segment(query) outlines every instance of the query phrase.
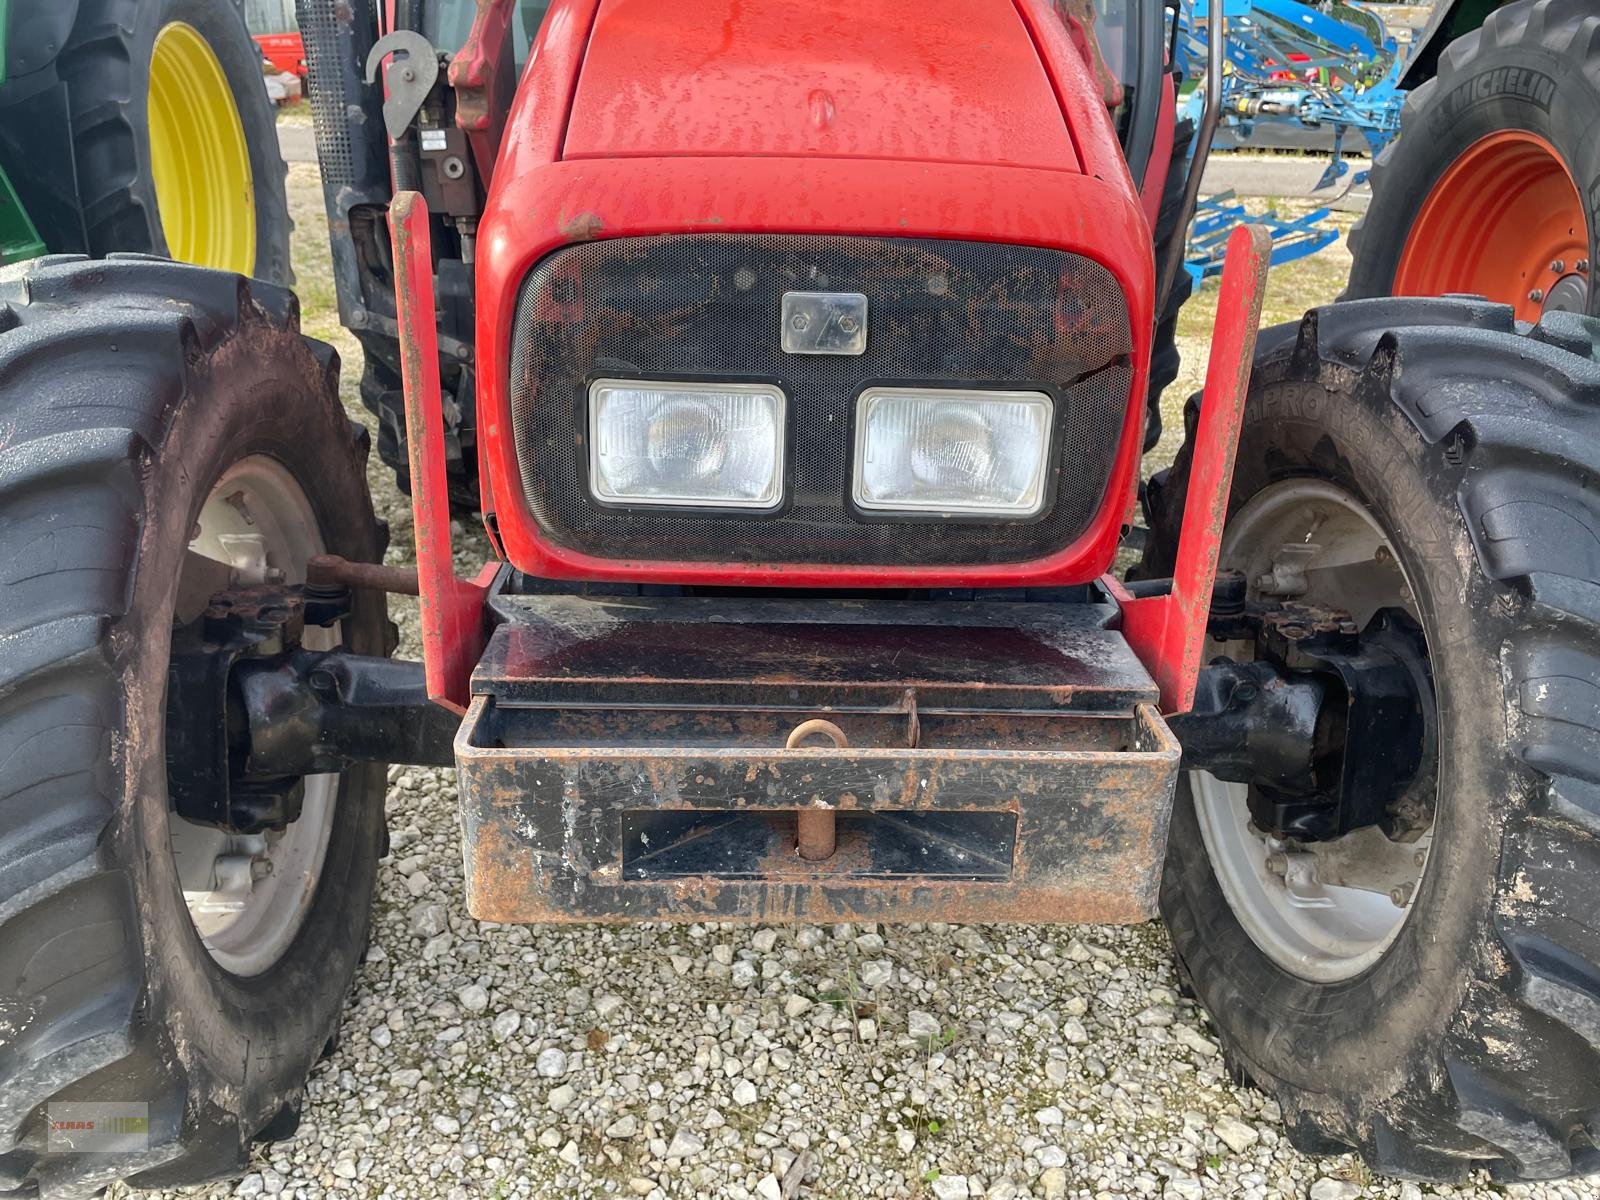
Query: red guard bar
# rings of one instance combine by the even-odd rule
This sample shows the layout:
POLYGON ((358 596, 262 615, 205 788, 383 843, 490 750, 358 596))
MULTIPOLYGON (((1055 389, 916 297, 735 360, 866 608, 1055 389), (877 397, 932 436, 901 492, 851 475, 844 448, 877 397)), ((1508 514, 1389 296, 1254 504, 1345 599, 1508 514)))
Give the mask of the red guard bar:
POLYGON ((1185 712, 1192 706, 1225 521, 1242 417, 1250 381, 1271 249, 1271 236, 1261 227, 1241 226, 1229 238, 1171 588, 1166 595, 1135 598, 1110 581, 1121 606, 1123 635, 1160 686, 1163 713, 1185 712))
POLYGON ((462 714, 470 701, 470 676, 485 647, 484 598, 496 567, 492 562, 478 581, 470 582, 454 576, 440 390, 429 211, 421 194, 406 190, 396 194, 388 210, 395 263, 396 299, 419 586, 420 623, 429 698, 462 714))

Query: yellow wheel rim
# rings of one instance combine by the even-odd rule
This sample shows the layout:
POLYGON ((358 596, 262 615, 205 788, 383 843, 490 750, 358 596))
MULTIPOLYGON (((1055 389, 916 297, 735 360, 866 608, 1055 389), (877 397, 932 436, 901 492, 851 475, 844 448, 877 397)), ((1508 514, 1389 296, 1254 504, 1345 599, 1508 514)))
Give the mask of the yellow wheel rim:
POLYGON ((171 22, 161 29, 154 43, 149 80, 148 116, 152 171, 161 225, 171 257, 202 265, 253 275, 256 255, 256 224, 252 172, 241 119, 223 68, 204 37, 187 22, 171 22))

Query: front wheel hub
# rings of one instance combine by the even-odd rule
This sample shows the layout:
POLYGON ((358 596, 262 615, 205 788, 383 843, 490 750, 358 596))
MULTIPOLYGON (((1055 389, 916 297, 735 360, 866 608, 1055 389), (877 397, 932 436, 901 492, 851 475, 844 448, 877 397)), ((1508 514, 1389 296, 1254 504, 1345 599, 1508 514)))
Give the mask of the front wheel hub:
MULTIPOLYGON (((196 821, 191 805, 203 801, 200 772, 188 776, 186 748, 173 735, 175 705, 195 700, 176 654, 168 691, 168 735, 169 791, 176 806, 169 819, 171 848, 192 922, 207 949, 222 968, 240 976, 260 975, 278 961, 292 943, 310 909, 333 825, 339 776, 327 772, 294 781, 292 793, 283 795, 282 819, 255 827, 196 821)), ((223 472, 203 504, 178 583, 176 619, 181 626, 204 621, 213 593, 227 587, 268 590, 275 581, 298 582, 310 557, 325 550, 314 511, 293 476, 273 459, 251 456, 223 472)), ((303 633, 307 646, 330 649, 339 643, 339 630, 312 628, 303 633)), ((284 623, 266 604, 258 613, 253 635, 284 623)))
POLYGON ((1235 917, 1255 944, 1284 971, 1319 983, 1351 978, 1375 963, 1399 935, 1427 870, 1434 822, 1436 724, 1427 645, 1412 585, 1388 537, 1359 499, 1329 482, 1291 477, 1258 493, 1231 518, 1221 546, 1220 564, 1248 586, 1242 613, 1236 595, 1212 618, 1211 665, 1203 674, 1195 712, 1171 722, 1185 750, 1188 786, 1216 879, 1235 917))

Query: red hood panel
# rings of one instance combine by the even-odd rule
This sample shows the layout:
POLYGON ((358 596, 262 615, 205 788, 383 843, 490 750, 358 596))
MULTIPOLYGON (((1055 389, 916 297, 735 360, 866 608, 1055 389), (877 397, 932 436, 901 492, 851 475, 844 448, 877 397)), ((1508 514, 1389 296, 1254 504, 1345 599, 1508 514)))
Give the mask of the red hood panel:
POLYGON ((1079 161, 1049 80, 1011 0, 602 0, 583 65, 564 145, 565 158, 692 155, 829 156, 1012 165, 1077 170, 1079 161))

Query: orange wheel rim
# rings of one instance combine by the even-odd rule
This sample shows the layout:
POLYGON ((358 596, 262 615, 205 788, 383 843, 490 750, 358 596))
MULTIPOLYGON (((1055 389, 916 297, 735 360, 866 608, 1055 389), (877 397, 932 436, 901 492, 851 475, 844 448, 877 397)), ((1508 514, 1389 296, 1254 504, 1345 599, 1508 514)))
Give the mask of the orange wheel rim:
POLYGON ((1544 138, 1522 131, 1502 131, 1479 140, 1456 161, 1428 194, 1413 224, 1396 271, 1393 290, 1398 295, 1478 294, 1513 305, 1518 319, 1532 322, 1547 310, 1585 311, 1588 298, 1589 232, 1580 193, 1563 159, 1544 138))

